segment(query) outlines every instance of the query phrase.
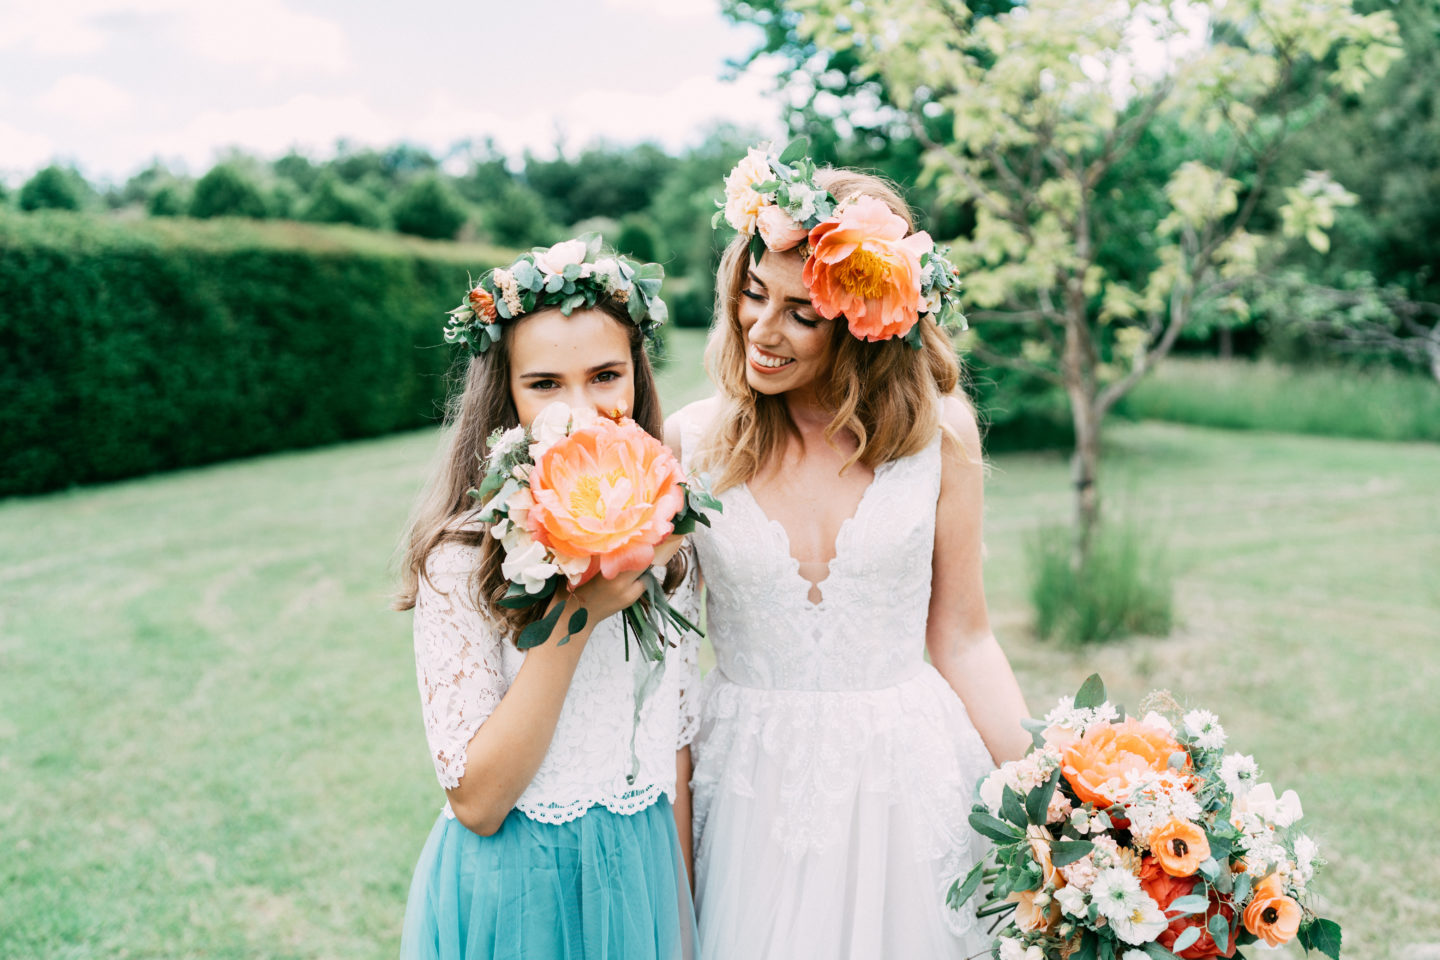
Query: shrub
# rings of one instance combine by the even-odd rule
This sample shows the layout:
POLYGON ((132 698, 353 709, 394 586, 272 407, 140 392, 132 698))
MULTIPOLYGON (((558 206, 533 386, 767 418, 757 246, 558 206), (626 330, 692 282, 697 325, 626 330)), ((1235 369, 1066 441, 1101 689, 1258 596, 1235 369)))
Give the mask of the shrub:
POLYGON ((711 324, 714 305, 714 276, 709 273, 698 276, 685 277, 666 284, 665 297, 670 308, 671 322, 678 327, 706 329, 711 324))
POLYGON ((544 202, 534 190, 525 185, 506 179, 484 202, 481 217, 482 227, 496 244, 525 248, 548 244, 556 233, 556 229, 547 216, 544 202))
POLYGON ((183 188, 177 183, 169 183, 159 187, 150 196, 146 204, 148 215, 155 217, 175 217, 184 215, 188 205, 183 188))
POLYGON ((1077 571, 1072 565, 1072 530, 1057 524, 1040 528, 1025 543, 1030 572, 1030 597, 1035 614, 1035 631, 1041 639, 1057 638, 1074 645, 1105 641, 1131 635, 1168 635, 1173 623, 1173 577, 1161 548, 1134 524, 1110 522, 1097 528, 1087 564, 1077 571))
POLYGON ((191 217, 202 219, 231 216, 236 217, 265 218, 269 211, 266 200, 259 186, 249 174, 233 164, 221 163, 211 168, 195 185, 190 204, 189 213, 191 217))
POLYGON ((652 262, 658 259, 658 243, 653 225, 644 216, 630 216, 622 220, 619 232, 615 238, 614 245, 617 251, 643 262, 652 262))
POLYGON ((369 436, 434 422, 453 351, 443 343, 441 320, 463 292, 468 276, 509 255, 482 248, 432 244, 348 228, 234 221, 150 220, 128 223, 53 212, 0 217, 0 383, 0 496, 30 493, 267 452, 369 436))
POLYGON ((52 164, 40 170, 22 186, 19 196, 19 207, 25 211, 48 210, 80 210, 87 190, 84 181, 76 171, 52 164))
POLYGON ((431 239, 453 239, 467 219, 467 212, 463 202, 450 183, 432 174, 417 178, 402 192, 392 212, 392 219, 396 229, 403 233, 431 239))
POLYGON ((316 184, 311 195, 302 208, 301 219, 319 223, 346 223, 373 229, 382 226, 383 218, 374 199, 362 189, 345 184, 332 174, 326 173, 316 184))

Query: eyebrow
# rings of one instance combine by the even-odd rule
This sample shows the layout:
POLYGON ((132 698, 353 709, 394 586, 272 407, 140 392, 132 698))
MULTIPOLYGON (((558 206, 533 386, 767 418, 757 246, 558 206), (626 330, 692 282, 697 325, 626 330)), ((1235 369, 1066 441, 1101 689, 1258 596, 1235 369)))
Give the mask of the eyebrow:
MULTIPOLYGON (((787 297, 785 302, 789 302, 804 306, 813 306, 812 302, 809 298, 787 297)), ((767 285, 757 276, 753 270, 748 271, 749 279, 763 288, 768 290, 767 285)))
MULTIPOLYGON (((585 371, 586 376, 590 376, 612 368, 623 366, 628 361, 617 359, 592 366, 585 371)), ((528 372, 521 375, 521 379, 538 379, 542 378, 553 379, 562 379, 564 374, 548 372, 528 372)))

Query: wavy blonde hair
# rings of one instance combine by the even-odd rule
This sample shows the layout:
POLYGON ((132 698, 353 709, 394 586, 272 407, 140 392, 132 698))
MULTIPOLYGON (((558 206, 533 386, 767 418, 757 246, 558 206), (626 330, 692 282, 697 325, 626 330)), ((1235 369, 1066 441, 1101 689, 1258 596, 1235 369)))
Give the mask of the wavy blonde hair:
MULTIPOLYGON (((831 363, 817 384, 819 400, 833 414, 824 435, 831 444, 844 432, 855 438, 858 446, 842 466, 842 472, 857 461, 870 468, 921 451, 942 427, 938 398, 956 393, 960 383, 960 367, 952 341, 929 314, 920 315, 921 347, 917 350, 898 338, 869 343, 854 337, 841 317, 832 322, 831 363)), ((716 492, 748 482, 780 456, 789 437, 800 437, 782 396, 761 395, 747 383, 747 350, 737 311, 750 268, 749 237, 737 234, 723 254, 717 277, 715 318, 705 352, 707 370, 718 387, 722 407, 696 457, 701 467, 716 473, 716 492)), ((915 230, 913 214, 894 186, 879 177, 854 171, 825 168, 817 171, 816 181, 840 201, 859 193, 882 200, 907 223, 909 233, 915 230)))
MULTIPOLYGON (((480 559, 466 586, 475 606, 512 635, 541 616, 545 603, 517 611, 497 605, 509 586, 501 570, 503 551, 500 541, 488 535, 488 527, 472 521, 480 506, 467 492, 480 486, 488 453, 487 439, 494 430, 518 426, 519 418, 511 392, 508 349, 515 324, 505 324, 500 342, 484 353, 459 360, 459 390, 453 392, 447 404, 447 431, 440 460, 414 509, 401 543, 400 586, 391 604, 396 611, 414 608, 421 577, 427 577, 426 563, 432 551, 449 541, 480 549, 480 559)), ((663 438, 663 418, 642 331, 629 319, 625 305, 603 299, 593 308, 605 313, 627 330, 634 381, 634 407, 631 417, 652 436, 663 438)), ((678 554, 668 566, 664 589, 673 590, 684 576, 685 562, 678 554)), ((539 316, 545 309, 525 316, 539 316)))

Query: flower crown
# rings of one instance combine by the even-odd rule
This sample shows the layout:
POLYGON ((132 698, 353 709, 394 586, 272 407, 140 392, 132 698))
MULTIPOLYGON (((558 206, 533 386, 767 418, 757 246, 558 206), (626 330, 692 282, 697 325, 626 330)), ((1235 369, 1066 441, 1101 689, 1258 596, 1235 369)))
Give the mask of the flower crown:
POLYGON ((757 263, 766 251, 781 252, 798 248, 805 263, 803 278, 817 312, 830 320, 843 314, 854 337, 869 341, 882 341, 898 336, 914 347, 920 347, 919 315, 930 314, 938 324, 966 329, 965 319, 959 308, 958 271, 947 258, 948 248, 936 246, 925 230, 907 235, 908 224, 881 199, 861 194, 838 200, 816 182, 816 164, 805 154, 806 142, 802 137, 776 156, 769 147, 751 148, 725 180, 726 196, 711 223, 717 227, 721 218, 750 239, 750 257, 757 263))
POLYGON ((652 337, 667 318, 668 310, 659 293, 663 279, 663 266, 653 263, 636 263, 623 256, 603 253, 601 235, 591 233, 544 248, 538 247, 518 258, 506 268, 496 268, 484 274, 459 307, 449 311, 444 333, 447 342, 464 342, 477 356, 500 340, 502 325, 539 309, 556 306, 568 317, 576 308, 592 309, 599 300, 608 298, 626 305, 629 318, 646 337, 652 337))

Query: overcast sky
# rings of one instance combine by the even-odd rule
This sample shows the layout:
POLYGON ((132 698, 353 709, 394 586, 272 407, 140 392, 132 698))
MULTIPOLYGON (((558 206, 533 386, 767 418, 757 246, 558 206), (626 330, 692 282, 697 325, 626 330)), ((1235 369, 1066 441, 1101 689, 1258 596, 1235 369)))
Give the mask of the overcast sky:
POLYGON ((0 176, 14 184, 53 159, 74 163, 90 178, 121 181, 157 157, 195 173, 208 168, 217 151, 231 145, 272 157, 296 145, 317 156, 329 156, 338 137, 378 146, 407 140, 440 152, 459 139, 492 136, 508 151, 552 152, 558 134, 572 150, 601 136, 621 143, 653 138, 674 149, 696 141, 718 118, 778 133, 771 64, 726 83, 724 61, 750 51, 759 31, 730 25, 720 17, 715 0, 421 0, 404 4, 374 0, 0 0, 0 176))

